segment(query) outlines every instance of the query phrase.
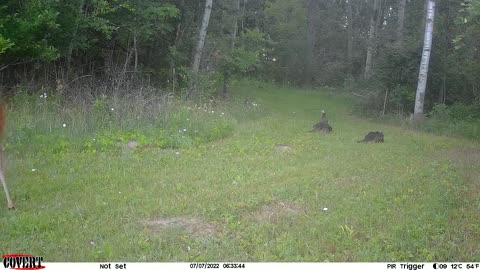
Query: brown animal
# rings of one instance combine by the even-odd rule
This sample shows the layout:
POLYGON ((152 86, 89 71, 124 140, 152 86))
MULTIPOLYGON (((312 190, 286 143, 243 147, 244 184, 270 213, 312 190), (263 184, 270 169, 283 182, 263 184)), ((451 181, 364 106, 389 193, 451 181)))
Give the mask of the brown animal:
MULTIPOLYGON (((0 153, 0 180, 2 184, 4 191, 6 195, 8 207, 10 210, 14 210, 14 205, 12 200, 9 194, 3 170, 3 153, 0 153)), ((4 108, 4 104, 0 103, 0 144, 3 137, 5 129, 6 123, 6 116, 4 108)), ((2 151, 1 148, 3 147, 0 147, 0 151, 2 151)))
POLYGON ((322 110, 322 112, 321 121, 313 126, 313 128, 310 132, 322 131, 327 133, 332 132, 333 128, 329 125, 328 120, 326 116, 326 114, 324 110, 322 110))

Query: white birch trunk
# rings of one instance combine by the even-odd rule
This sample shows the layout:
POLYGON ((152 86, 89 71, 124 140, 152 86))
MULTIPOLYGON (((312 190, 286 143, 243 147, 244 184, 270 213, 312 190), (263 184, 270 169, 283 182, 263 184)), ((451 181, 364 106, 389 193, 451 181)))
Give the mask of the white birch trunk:
POLYGON ((421 117, 423 114, 425 92, 428 74, 428 70, 432 41, 433 30, 435 9, 435 0, 428 0, 427 8, 426 21, 424 43, 421 61, 419 71, 418 83, 417 87, 415 103, 414 114, 417 117, 421 117))
POLYGON ((212 4, 213 0, 206 0, 204 15, 202 21, 201 29, 200 30, 198 43, 195 50, 193 63, 192 66, 193 73, 195 76, 198 72, 201 58, 204 46, 206 36, 210 17, 211 12, 213 3, 212 4))

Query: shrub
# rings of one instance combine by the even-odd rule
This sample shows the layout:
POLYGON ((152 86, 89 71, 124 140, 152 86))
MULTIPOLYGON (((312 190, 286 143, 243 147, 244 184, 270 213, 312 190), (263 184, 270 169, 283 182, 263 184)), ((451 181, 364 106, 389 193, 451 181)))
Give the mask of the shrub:
POLYGON ((443 104, 438 104, 434 106, 431 112, 427 114, 427 119, 424 125, 424 129, 428 131, 448 135, 461 135, 468 138, 479 139, 480 137, 480 111, 478 105, 466 105, 457 103, 450 106, 447 106, 443 104))

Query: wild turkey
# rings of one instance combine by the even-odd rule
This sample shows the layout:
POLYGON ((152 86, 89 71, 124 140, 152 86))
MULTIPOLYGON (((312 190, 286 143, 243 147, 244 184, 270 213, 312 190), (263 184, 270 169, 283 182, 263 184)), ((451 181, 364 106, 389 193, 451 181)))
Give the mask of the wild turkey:
POLYGON ((309 132, 315 132, 322 131, 328 133, 332 131, 333 130, 331 126, 329 125, 328 120, 326 116, 326 114, 324 110, 322 110, 322 112, 321 121, 313 126, 313 129, 309 132))
POLYGON ((383 143, 384 141, 384 136, 383 132, 379 131, 374 131, 376 132, 370 132, 365 136, 363 140, 357 141, 357 143, 365 142, 366 143, 383 143))

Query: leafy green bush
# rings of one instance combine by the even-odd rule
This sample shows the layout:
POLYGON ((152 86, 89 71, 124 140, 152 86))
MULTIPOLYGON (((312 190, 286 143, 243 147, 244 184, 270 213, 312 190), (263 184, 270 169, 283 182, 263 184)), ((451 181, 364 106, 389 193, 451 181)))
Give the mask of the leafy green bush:
POLYGON ((459 103, 454 104, 449 106, 442 104, 436 104, 428 115, 429 117, 443 120, 447 120, 474 121, 480 119, 480 104, 468 105, 463 104, 459 103))
POLYGON ((428 114, 423 128, 428 131, 448 135, 461 135, 468 138, 479 139, 480 137, 480 107, 476 105, 467 106, 467 105, 457 103, 450 106, 442 104, 438 104, 433 107, 432 111, 428 114))

